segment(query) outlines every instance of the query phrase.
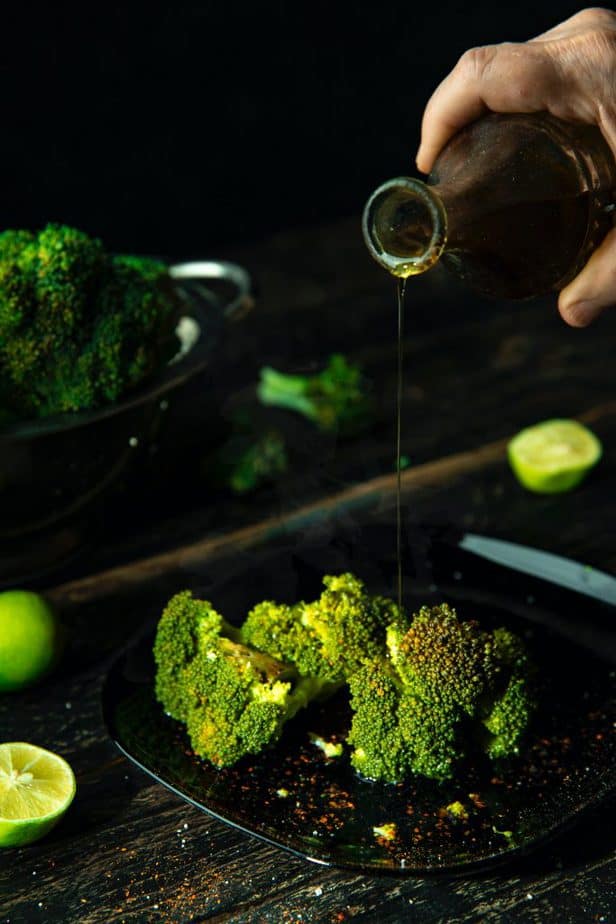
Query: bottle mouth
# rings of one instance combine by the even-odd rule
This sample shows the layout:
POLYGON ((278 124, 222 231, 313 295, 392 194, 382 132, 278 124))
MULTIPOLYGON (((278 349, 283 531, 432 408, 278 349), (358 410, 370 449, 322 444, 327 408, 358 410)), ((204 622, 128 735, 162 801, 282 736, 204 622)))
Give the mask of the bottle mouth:
POLYGON ((398 177, 385 182, 373 192, 363 210, 362 229, 365 242, 373 258, 393 275, 402 278, 423 273, 437 262, 446 244, 447 221, 444 207, 437 193, 420 180, 407 177, 398 177))

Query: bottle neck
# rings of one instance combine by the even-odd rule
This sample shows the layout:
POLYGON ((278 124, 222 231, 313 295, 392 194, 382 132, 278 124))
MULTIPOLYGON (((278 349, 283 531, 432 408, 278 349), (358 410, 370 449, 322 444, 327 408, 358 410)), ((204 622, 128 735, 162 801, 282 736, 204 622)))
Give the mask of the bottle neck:
POLYGON ((423 273, 438 261, 445 247, 447 239, 447 216, 442 200, 436 191, 419 180, 407 177, 398 177, 388 181, 375 190, 367 202, 363 212, 362 227, 365 242, 373 258, 393 275, 402 278, 423 273))

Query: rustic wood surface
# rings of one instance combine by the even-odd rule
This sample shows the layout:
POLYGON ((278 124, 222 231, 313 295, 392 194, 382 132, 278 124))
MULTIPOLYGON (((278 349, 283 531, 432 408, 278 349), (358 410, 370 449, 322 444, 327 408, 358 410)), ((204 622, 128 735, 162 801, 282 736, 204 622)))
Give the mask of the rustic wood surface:
MULTIPOLYGON (((0 920, 8 922, 246 922, 439 921, 608 922, 616 915, 615 805, 604 806, 555 841, 512 865, 472 878, 405 878, 360 875, 314 865, 232 830, 181 801, 124 761, 107 737, 100 715, 99 694, 105 671, 120 646, 148 618, 154 618, 169 593, 190 584, 192 574, 219 571, 282 532, 293 533, 332 515, 393 517, 393 400, 395 392, 395 309, 393 285, 366 256, 354 220, 330 227, 280 235, 240 252, 219 255, 236 258, 254 273, 259 289, 258 308, 229 332, 223 363, 208 384, 224 410, 250 401, 256 371, 265 361, 284 367, 301 366, 339 349, 360 360, 373 383, 379 412, 374 428, 362 437, 339 442, 316 435, 310 426, 277 414, 293 448, 293 471, 278 484, 241 500, 214 490, 203 475, 211 441, 196 385, 185 389, 174 402, 157 452, 107 505, 105 526, 88 552, 45 586, 72 630, 72 641, 60 670, 39 687, 0 700, 0 738, 38 742, 64 755, 75 769, 79 788, 73 807, 55 831, 37 845, 0 854, 0 920)), ((612 386, 616 315, 585 331, 571 331, 558 319, 551 299, 520 304, 488 303, 460 290, 438 270, 411 286, 406 339, 403 449, 412 463, 402 475, 407 522, 451 523, 562 553, 616 573, 616 403, 612 386), (605 457, 586 483, 572 494, 550 497, 529 495, 514 481, 505 460, 505 440, 523 425, 551 416, 574 416, 586 421, 604 441, 605 457)))

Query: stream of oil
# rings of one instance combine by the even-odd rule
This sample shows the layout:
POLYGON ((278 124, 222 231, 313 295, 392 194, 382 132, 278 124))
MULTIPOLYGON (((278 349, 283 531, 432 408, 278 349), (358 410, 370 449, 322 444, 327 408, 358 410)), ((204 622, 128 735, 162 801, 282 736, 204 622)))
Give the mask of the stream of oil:
POLYGON ((396 541, 397 563, 397 588, 398 606, 402 609, 403 589, 402 548, 402 521, 401 498, 401 429, 403 386, 403 344, 404 322, 404 308, 406 284, 406 278, 399 278, 397 289, 397 391, 396 414, 396 468, 397 478, 396 501, 396 541))

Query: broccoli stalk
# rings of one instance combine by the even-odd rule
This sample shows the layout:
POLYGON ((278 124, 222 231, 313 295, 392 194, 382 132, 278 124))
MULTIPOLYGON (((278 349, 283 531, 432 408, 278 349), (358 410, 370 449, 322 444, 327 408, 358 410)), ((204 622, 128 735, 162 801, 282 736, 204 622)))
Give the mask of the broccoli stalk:
POLYGON ((258 753, 278 739, 286 722, 315 699, 329 695, 335 687, 319 677, 302 677, 294 667, 244 644, 240 633, 223 619, 208 602, 195 599, 187 590, 173 597, 167 606, 158 625, 154 653, 157 668, 155 689, 157 698, 171 716, 185 723, 194 752, 218 767, 231 765, 246 755, 258 753))
POLYGON ((262 404, 283 408, 297 412, 315 423, 320 430, 328 432, 338 431, 349 434, 358 432, 371 422, 372 403, 368 394, 367 384, 358 366, 348 361, 343 355, 335 354, 330 357, 327 365, 322 371, 309 375, 286 374, 269 367, 261 368, 257 394, 262 404))
POLYGON ((529 680, 529 663, 520 640, 507 630, 485 631, 474 621, 461 622, 452 608, 445 604, 432 608, 422 607, 407 630, 393 624, 387 632, 387 650, 361 667, 349 680, 353 718, 348 741, 355 747, 351 759, 355 768, 366 777, 394 782, 402 780, 410 774, 418 774, 441 781, 451 778, 459 761, 469 753, 475 741, 493 758, 515 755, 533 709, 529 680))

